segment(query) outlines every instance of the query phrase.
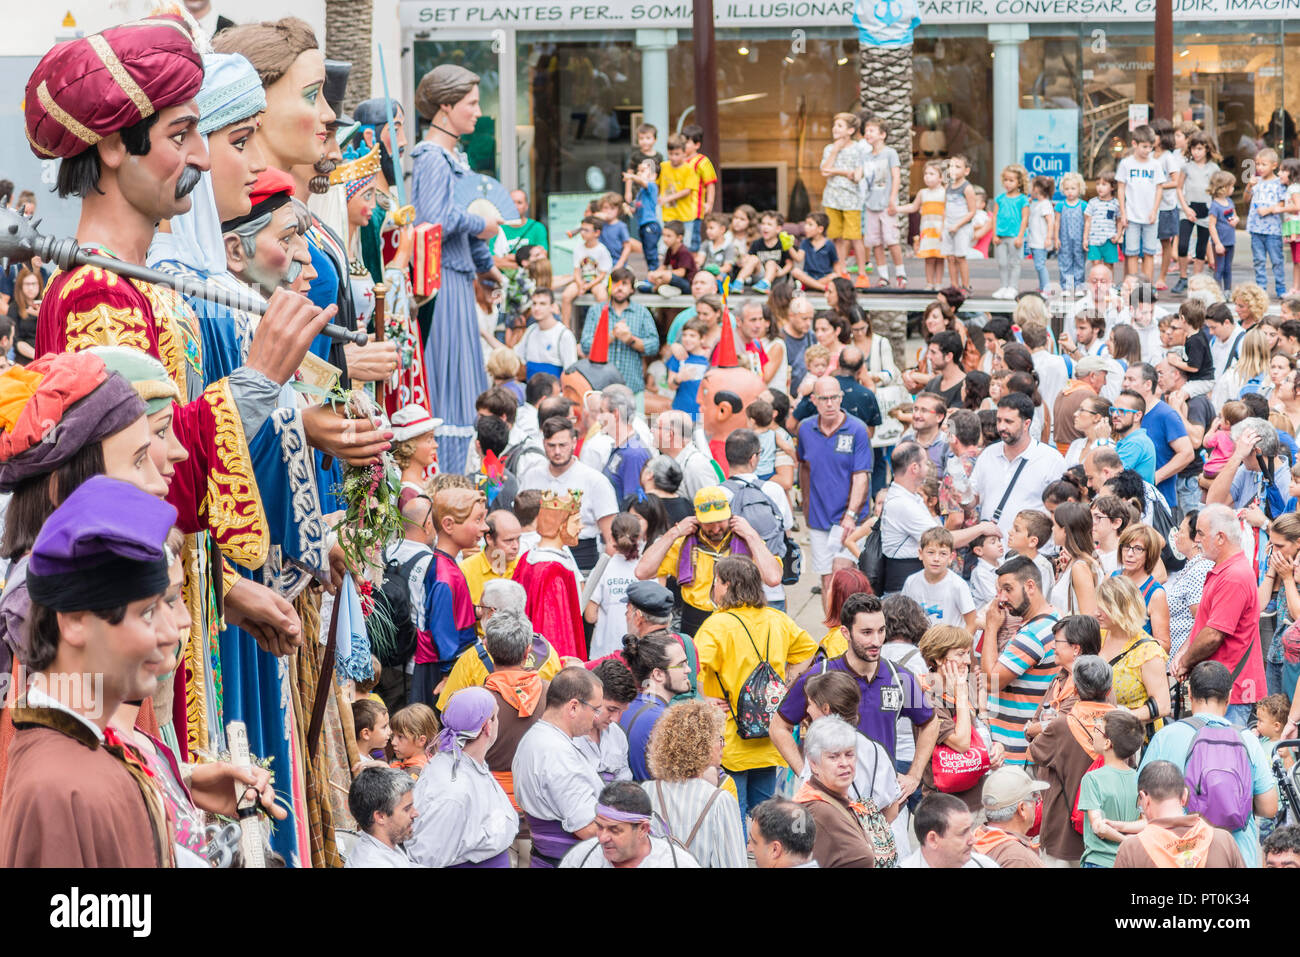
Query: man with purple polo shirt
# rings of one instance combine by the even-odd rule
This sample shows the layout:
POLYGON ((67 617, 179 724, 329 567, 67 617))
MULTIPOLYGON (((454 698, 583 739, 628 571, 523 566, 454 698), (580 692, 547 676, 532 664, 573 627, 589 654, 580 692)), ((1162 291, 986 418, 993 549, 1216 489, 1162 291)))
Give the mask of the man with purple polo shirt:
POLYGON ((772 742, 796 774, 802 771, 803 758, 791 732, 806 717, 807 703, 804 687, 807 677, 831 671, 842 671, 857 681, 861 692, 857 730, 886 749, 892 761, 896 760, 896 727, 900 714, 911 719, 915 744, 915 757, 908 771, 898 776, 903 801, 919 786, 924 769, 928 766, 938 735, 939 725, 915 676, 905 669, 898 669, 887 658, 882 669, 881 649, 885 640, 885 619, 880 600, 876 596, 861 593, 851 596, 844 604, 840 615, 841 628, 847 640, 847 651, 838 657, 828 659, 818 655, 811 667, 792 684, 770 723, 769 732, 772 742))
POLYGON ((843 538, 856 528, 859 511, 868 498, 872 459, 870 436, 864 423, 841 409, 843 391, 838 379, 824 375, 816 381, 811 395, 818 414, 800 423, 798 430, 798 452, 801 462, 800 488, 805 489, 805 516, 809 529, 813 569, 821 578, 823 605, 828 601, 830 579, 836 558, 842 555, 850 565, 853 557, 842 547, 843 538))

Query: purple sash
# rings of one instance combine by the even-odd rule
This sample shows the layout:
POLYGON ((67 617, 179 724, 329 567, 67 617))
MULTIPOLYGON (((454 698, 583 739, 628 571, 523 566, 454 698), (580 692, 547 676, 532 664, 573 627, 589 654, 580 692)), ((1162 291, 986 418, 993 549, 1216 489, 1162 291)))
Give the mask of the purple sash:
POLYGON ((504 850, 498 854, 480 862, 464 862, 454 865, 450 865, 450 869, 489 868, 509 868, 510 866, 508 850, 504 850))
MULTIPOLYGON (((687 536, 683 542, 679 555, 679 562, 676 576, 679 585, 683 586, 689 584, 693 581, 695 572, 695 564, 693 560, 693 553, 699 542, 697 535, 692 534, 687 536)), ((750 556, 750 552, 745 542, 733 533, 729 542, 729 554, 735 556, 750 556)))
POLYGON ((532 835, 533 851, 530 862, 530 868, 555 868, 568 850, 578 843, 578 839, 563 829, 560 822, 537 818, 524 812, 532 835))

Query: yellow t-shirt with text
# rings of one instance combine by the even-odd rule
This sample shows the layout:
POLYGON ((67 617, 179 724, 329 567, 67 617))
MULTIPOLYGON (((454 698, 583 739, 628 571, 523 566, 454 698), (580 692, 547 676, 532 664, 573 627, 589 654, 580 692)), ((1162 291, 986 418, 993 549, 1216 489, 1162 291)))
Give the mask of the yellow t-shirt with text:
POLYGON ((671 162, 666 160, 661 163, 658 181, 659 192, 661 197, 687 189, 687 195, 674 203, 662 206, 662 216, 664 221, 688 222, 698 218, 700 181, 699 174, 689 161, 684 161, 680 167, 674 167, 671 162))
POLYGON ((810 634, 783 612, 772 608, 741 607, 713 613, 700 627, 695 637, 701 677, 700 691, 707 697, 728 698, 732 707, 727 711, 723 764, 727 770, 735 772, 786 764, 770 738, 741 739, 732 713, 742 687, 764 656, 775 672, 784 679, 787 666, 808 660, 815 654, 817 646, 810 634))

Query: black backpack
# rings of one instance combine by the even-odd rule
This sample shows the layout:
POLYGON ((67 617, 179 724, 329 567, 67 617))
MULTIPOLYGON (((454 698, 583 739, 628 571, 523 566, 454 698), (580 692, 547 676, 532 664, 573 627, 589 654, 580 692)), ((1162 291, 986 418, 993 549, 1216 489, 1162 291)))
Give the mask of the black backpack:
POLYGON ((802 554, 798 545, 784 529, 783 518, 779 508, 758 485, 733 477, 726 480, 722 485, 734 494, 731 501, 731 512, 746 519, 773 555, 782 561, 783 570, 782 585, 792 585, 798 583, 802 568, 802 554))
POLYGON ((383 667, 404 667, 414 654, 417 643, 417 633, 413 618, 409 584, 410 572, 418 562, 433 557, 422 553, 401 564, 394 560, 386 560, 381 587, 373 592, 374 610, 366 619, 366 630, 375 654, 383 667))
POLYGON ((514 476, 519 476, 519 462, 525 452, 532 452, 544 455, 544 450, 526 439, 504 449, 500 458, 505 469, 514 476))

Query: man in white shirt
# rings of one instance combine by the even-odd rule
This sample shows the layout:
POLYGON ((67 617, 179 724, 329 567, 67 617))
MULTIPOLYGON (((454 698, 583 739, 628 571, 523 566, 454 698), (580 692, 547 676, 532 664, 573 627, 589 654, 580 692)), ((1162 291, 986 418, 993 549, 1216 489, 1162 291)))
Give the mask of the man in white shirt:
POLYGON ((700 868, 699 864, 689 852, 663 839, 650 836, 652 806, 649 797, 642 788, 629 782, 617 782, 604 787, 600 793, 594 823, 596 835, 574 846, 565 856, 559 866, 563 868, 700 868))
MULTIPOLYGON (((788 532, 794 526, 794 517, 784 490, 773 481, 760 481, 756 473, 761 448, 756 433, 748 429, 741 429, 732 433, 725 442, 725 450, 730 476, 721 486, 729 502, 733 502, 733 513, 746 519, 778 558, 783 558, 783 552, 773 547, 777 531, 788 532), (747 486, 760 491, 770 504, 770 508, 751 493, 742 495, 742 508, 737 512, 733 498, 747 486)), ((768 605, 784 611, 786 607, 786 594, 783 585, 770 586, 763 584, 764 594, 768 605)))
POLYGON ((361 830, 344 866, 350 868, 371 867, 406 868, 419 866, 410 859, 402 845, 411 836, 418 814, 413 801, 414 780, 403 771, 387 767, 369 766, 362 769, 354 780, 348 794, 348 808, 361 830))
POLYGON ((693 442, 694 425, 689 414, 679 410, 671 410, 661 414, 657 420, 658 447, 662 453, 673 457, 682 469, 683 478, 679 493, 692 502, 696 493, 703 487, 718 484, 718 478, 710 458, 693 442))
POLYGON ((1064 358, 1047 350, 1049 332, 1046 327, 1036 323, 1028 323, 1020 329, 1024 343, 1030 350, 1033 363, 1039 378, 1039 391, 1043 401, 1043 407, 1049 410, 1054 409, 1056 400, 1068 381, 1070 375, 1064 358))
MULTIPOLYGON (((921 535, 930 528, 939 526, 941 521, 930 512, 920 494, 919 489, 926 476, 927 453, 918 442, 907 440, 897 445, 891 457, 894 479, 887 492, 881 517, 881 544, 885 562, 884 592, 890 594, 901 591, 908 576, 922 568, 918 555, 921 535)), ((953 532, 955 548, 963 547, 978 537, 999 532, 998 527, 990 522, 982 522, 974 526, 953 532)))
POLYGON ((547 464, 533 466, 519 478, 520 489, 538 489, 563 495, 573 489, 582 493, 580 516, 582 527, 578 543, 571 551, 580 569, 586 574, 594 568, 599 557, 601 536, 610 541, 613 517, 619 510, 613 486, 602 473, 576 459, 574 453, 577 440, 577 429, 569 420, 553 416, 542 423, 542 428, 547 464))
POLYGON ((747 847, 754 857, 756 867, 763 869, 796 868, 817 868, 818 864, 812 855, 816 836, 816 824, 807 807, 784 798, 773 797, 750 809, 747 847))
POLYGON ((604 785, 594 766, 573 739, 591 732, 604 701, 599 678, 580 665, 560 670, 547 688, 545 709, 540 719, 523 735, 512 763, 514 798, 526 816, 533 837, 532 868, 555 867, 574 844, 597 836, 596 812, 597 796, 604 785))
POLYGON ((914 814, 914 829, 919 845, 914 852, 900 861, 899 866, 905 868, 999 868, 991 858, 974 851, 974 823, 972 814, 964 801, 950 794, 935 791, 923 800, 914 814))
POLYGON ((1019 393, 1010 393, 998 401, 996 413, 998 434, 1003 440, 987 447, 979 456, 971 476, 972 486, 979 497, 981 518, 995 523, 1004 534, 1010 532, 1016 515, 1023 509, 1042 509, 1042 491, 1052 482, 1059 480, 1065 469, 1063 456, 1054 448, 1032 438, 1029 429, 1035 407, 1029 398, 1019 393))
POLYGON ((1220 303, 1207 307, 1204 325, 1209 334, 1210 351, 1214 367, 1214 376, 1216 380, 1222 378, 1231 364, 1235 361, 1234 350, 1245 331, 1236 323, 1233 313, 1226 305, 1220 303))
POLYGON ((638 689, 631 671, 624 662, 616 658, 608 658, 591 671, 601 681, 603 703, 590 732, 574 738, 575 744, 587 756, 603 782, 631 781, 633 776, 629 764, 629 744, 627 736, 619 723, 623 714, 637 695, 638 689))

